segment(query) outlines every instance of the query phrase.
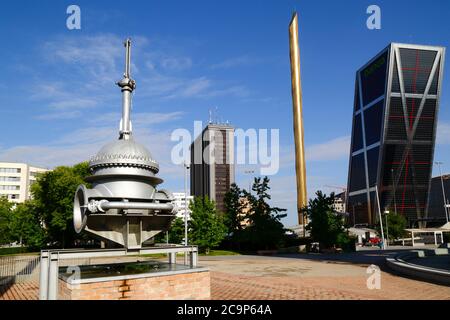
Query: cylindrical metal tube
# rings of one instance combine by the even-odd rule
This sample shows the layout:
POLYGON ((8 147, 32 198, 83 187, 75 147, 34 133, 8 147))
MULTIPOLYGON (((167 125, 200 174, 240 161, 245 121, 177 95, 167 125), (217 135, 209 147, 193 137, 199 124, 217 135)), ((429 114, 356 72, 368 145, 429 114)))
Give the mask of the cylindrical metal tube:
POLYGON ((122 132, 125 133, 130 133, 130 120, 131 100, 131 92, 127 89, 126 88, 122 90, 122 99, 123 99, 122 103, 123 107, 122 114, 122 132))
POLYGON ((306 174, 306 165, 304 149, 304 134, 302 114, 302 95, 300 71, 300 56, 298 38, 298 18, 297 13, 295 13, 290 24, 289 29, 290 57, 292 94, 293 108, 293 123, 294 131, 295 149, 297 192, 297 201, 299 224, 305 225, 307 222, 301 211, 303 207, 307 205, 306 174))
POLYGON ((115 209, 144 209, 159 210, 163 210, 172 211, 174 207, 175 206, 171 203, 156 203, 134 202, 129 202, 115 201, 111 202, 107 201, 100 201, 98 205, 101 210, 106 211, 104 210, 115 209))

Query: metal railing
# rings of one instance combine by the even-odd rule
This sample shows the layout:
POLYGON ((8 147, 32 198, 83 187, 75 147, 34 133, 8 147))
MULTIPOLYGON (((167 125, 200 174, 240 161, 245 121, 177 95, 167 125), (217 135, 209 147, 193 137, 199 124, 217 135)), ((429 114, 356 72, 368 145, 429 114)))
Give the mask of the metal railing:
POLYGON ((93 261, 103 260, 100 264, 107 263, 107 260, 114 259, 108 263, 113 261, 117 262, 128 258, 132 260, 141 259, 147 260, 143 255, 150 254, 167 254, 169 264, 175 264, 177 253, 187 253, 190 260, 185 262, 192 268, 197 268, 198 250, 197 246, 172 245, 168 244, 159 246, 142 248, 138 250, 127 251, 126 249, 66 249, 42 250, 40 258, 39 295, 40 300, 58 300, 58 283, 60 267, 65 266, 69 267, 80 265, 91 265, 93 261))
POLYGON ((40 257, 38 256, 33 256, 6 256, 0 257, 0 285, 8 285, 16 283, 22 283, 36 281, 36 283, 39 279, 40 257))

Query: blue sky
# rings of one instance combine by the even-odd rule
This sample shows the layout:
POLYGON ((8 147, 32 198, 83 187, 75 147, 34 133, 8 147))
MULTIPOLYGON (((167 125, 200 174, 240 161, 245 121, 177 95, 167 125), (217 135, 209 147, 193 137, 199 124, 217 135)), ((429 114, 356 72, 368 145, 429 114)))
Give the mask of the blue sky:
MULTIPOLYGON (((237 128, 280 129, 281 170, 272 179, 273 203, 288 209, 288 216, 283 222, 287 225, 296 224, 295 181, 289 59, 288 26, 294 8, 299 12, 300 38, 308 192, 311 197, 317 189, 332 192, 325 185, 343 186, 347 183, 348 160, 355 71, 390 42, 397 42, 449 46, 450 24, 448 20, 450 1, 440 1, 235 1, 226 1, 134 1, 127 7, 123 1, 11 1, 2 3, 0 14, 1 60, 0 104, 2 131, 0 142, 0 160, 21 161, 48 167, 73 164, 88 159, 104 144, 117 136, 121 100, 120 91, 114 84, 123 74, 123 39, 129 36, 133 39, 132 74, 137 82, 132 119, 136 138, 148 147, 161 165, 160 175, 165 181, 165 187, 175 192, 183 189, 182 169, 170 163, 170 151, 174 144, 170 139, 170 133, 178 127, 193 131, 194 120, 207 121, 209 109, 218 108, 221 119, 230 121, 237 128), (81 7, 81 30, 67 30, 66 25, 66 7, 75 3, 81 7), (366 29, 366 7, 375 3, 381 7, 381 30, 366 29)), ((449 69, 446 65, 440 106, 438 135, 435 158, 444 162, 443 171, 450 172, 450 114, 449 107, 450 92, 449 69)), ((253 167, 237 166, 236 179, 241 186, 247 187, 250 177, 243 172, 253 167)))

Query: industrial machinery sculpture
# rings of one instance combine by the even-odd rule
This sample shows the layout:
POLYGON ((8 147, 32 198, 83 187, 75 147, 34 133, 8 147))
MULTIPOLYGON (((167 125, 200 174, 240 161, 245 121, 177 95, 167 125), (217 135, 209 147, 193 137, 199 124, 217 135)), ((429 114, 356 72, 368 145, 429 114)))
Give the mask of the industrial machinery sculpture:
POLYGON ((121 88, 122 96, 122 118, 120 124, 119 139, 104 146, 95 156, 90 159, 89 165, 92 175, 86 179, 92 185, 91 189, 81 184, 76 191, 74 201, 73 221, 75 230, 79 233, 84 230, 104 240, 108 240, 123 246, 128 249, 140 249, 143 243, 162 231, 167 230, 177 211, 172 194, 165 190, 157 190, 156 186, 164 181, 156 176, 159 170, 159 165, 146 148, 133 139, 130 117, 131 107, 131 95, 136 86, 135 82, 130 76, 130 60, 131 42, 129 38, 125 41, 126 55, 125 72, 123 78, 116 84, 121 88))

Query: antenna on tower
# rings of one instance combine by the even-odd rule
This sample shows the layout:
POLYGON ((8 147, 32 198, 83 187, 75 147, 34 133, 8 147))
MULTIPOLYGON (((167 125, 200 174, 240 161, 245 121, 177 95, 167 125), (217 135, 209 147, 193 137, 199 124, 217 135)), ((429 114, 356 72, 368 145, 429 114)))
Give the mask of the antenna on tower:
POLYGON ((213 123, 212 122, 212 111, 213 110, 209 109, 209 124, 213 123))

